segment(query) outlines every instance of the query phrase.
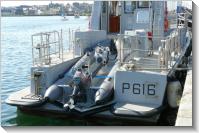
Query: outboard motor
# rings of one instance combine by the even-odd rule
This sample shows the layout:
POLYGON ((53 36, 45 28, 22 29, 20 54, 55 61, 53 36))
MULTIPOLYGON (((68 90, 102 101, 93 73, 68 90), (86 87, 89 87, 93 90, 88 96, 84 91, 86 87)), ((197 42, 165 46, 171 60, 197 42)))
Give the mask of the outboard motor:
POLYGON ((94 56, 92 55, 94 55, 94 51, 90 51, 92 52, 87 52, 68 72, 64 74, 64 77, 58 80, 52 85, 47 89, 44 95, 44 98, 49 101, 53 102, 60 98, 61 97, 63 93, 63 89, 58 86, 66 83, 65 82, 68 78, 69 77, 74 77, 75 74, 78 69, 87 69, 88 67, 88 65, 92 64, 95 60, 94 56))
POLYGON ((71 95, 69 100, 64 106, 64 108, 68 110, 72 104, 73 107, 75 103, 78 102, 85 102, 87 101, 86 92, 86 87, 87 89, 90 85, 91 81, 91 76, 88 72, 88 71, 84 70, 88 68, 88 66, 82 66, 82 69, 78 69, 75 73, 73 77, 72 83, 70 85, 73 89, 72 95, 71 95))
MULTIPOLYGON (((89 86, 91 81, 91 77, 89 73, 87 72, 84 73, 83 70, 79 69, 80 70, 77 70, 73 78, 73 84, 72 82, 73 90, 72 97, 74 97, 74 98, 81 95, 81 96, 85 94, 85 93, 82 92, 86 90, 85 89, 89 86)), ((85 100, 86 102, 86 99, 85 100)))
POLYGON ((97 63, 101 64, 102 63, 104 65, 108 63, 109 58, 108 58, 110 50, 108 47, 105 47, 100 46, 96 47, 94 56, 96 60, 97 63))

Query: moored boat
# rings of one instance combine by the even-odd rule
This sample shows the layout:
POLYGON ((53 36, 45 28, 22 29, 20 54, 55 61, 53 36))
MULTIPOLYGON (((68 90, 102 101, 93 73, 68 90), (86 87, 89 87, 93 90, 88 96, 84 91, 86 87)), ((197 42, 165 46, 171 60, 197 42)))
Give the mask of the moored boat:
MULTIPOLYGON (((187 66, 187 59, 191 53, 192 41, 192 34, 186 18, 189 18, 184 16, 184 22, 178 25, 176 19, 176 24, 169 25, 167 6, 167 1, 95 1, 93 7, 89 31, 76 31, 74 35, 74 41, 73 50, 65 52, 63 49, 62 36, 62 32, 55 31, 35 34, 32 37, 33 65, 31 69, 31 86, 10 95, 6 102, 11 105, 17 106, 22 110, 28 110, 32 112, 40 111, 57 113, 62 115, 71 116, 71 115, 89 117, 104 117, 114 119, 136 120, 157 122, 162 111, 168 106, 176 109, 183 90, 183 78, 186 74, 187 66)), ((191 15, 185 13, 184 15, 191 15)))

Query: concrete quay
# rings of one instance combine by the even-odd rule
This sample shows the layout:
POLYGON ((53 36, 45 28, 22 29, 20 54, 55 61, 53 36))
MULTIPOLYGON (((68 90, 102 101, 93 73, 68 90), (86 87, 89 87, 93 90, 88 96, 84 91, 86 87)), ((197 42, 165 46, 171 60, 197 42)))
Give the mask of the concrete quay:
POLYGON ((176 121, 175 126, 192 126, 192 70, 191 70, 187 72, 187 75, 184 88, 183 94, 181 99, 179 108, 176 121))

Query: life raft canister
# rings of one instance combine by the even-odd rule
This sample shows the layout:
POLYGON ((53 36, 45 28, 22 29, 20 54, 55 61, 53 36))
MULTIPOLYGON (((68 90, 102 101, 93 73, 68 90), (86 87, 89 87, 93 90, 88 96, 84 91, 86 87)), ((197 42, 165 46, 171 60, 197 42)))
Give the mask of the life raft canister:
POLYGON ((165 8, 164 21, 164 32, 167 32, 169 27, 168 17, 168 13, 167 2, 165 0, 165 8))
POLYGON ((152 40, 152 32, 147 32, 148 36, 148 39, 151 40, 152 40))

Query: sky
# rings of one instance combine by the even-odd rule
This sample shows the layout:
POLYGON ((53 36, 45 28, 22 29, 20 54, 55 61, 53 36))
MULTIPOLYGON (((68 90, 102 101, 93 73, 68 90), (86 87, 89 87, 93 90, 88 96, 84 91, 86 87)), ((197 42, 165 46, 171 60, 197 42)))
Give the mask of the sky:
MULTIPOLYGON (((1 6, 4 7, 9 7, 23 5, 47 5, 52 1, 40 1, 42 0, 38 1, 39 0, 35 1, 37 0, 33 1, 21 1, 17 0, 19 1, 1 1, 1 6)), ((83 2, 89 3, 93 3, 93 1, 85 1, 87 0, 83 1, 63 1, 53 0, 52 3, 61 3, 65 4, 70 3, 70 4, 74 2, 84 3, 83 2)))

